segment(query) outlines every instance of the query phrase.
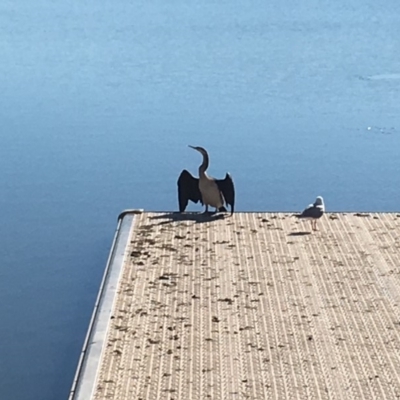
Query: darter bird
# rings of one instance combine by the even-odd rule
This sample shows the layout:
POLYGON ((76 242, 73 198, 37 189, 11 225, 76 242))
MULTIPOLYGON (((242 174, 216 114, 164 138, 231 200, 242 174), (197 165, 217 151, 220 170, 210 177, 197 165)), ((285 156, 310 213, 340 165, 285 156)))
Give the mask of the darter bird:
POLYGON ((217 212, 228 212, 224 205, 231 205, 231 215, 234 211, 235 193, 233 180, 228 172, 224 179, 216 179, 207 175, 206 171, 209 165, 209 157, 207 151, 201 147, 188 146, 201 153, 203 157, 203 161, 199 168, 199 178, 193 177, 187 170, 183 170, 178 179, 178 188, 179 208, 180 212, 184 212, 190 200, 196 203, 199 201, 205 206, 205 213, 208 213, 208 206, 214 207, 217 212))

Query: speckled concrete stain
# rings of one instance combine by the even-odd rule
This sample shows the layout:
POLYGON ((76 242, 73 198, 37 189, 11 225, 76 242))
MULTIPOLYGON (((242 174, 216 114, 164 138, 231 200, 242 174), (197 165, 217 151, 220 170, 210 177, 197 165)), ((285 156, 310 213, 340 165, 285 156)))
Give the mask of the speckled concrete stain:
POLYGON ((318 224, 319 231, 310 233, 310 224, 282 213, 239 213, 223 218, 214 218, 196 214, 174 214, 144 213, 135 217, 129 250, 123 270, 96 381, 94 399, 335 399, 393 399, 400 396, 400 214, 325 214, 318 224))

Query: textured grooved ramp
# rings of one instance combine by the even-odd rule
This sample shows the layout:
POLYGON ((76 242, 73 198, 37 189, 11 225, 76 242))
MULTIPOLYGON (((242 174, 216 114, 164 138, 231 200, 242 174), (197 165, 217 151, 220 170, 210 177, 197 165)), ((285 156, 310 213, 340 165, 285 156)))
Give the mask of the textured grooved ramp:
POLYGON ((173 214, 145 213, 134 217, 131 239, 117 294, 95 386, 94 399, 325 399, 394 399, 400 396, 400 214, 327 214, 318 223, 319 231, 309 235, 310 225, 283 213, 239 213, 219 219, 193 214, 173 214))

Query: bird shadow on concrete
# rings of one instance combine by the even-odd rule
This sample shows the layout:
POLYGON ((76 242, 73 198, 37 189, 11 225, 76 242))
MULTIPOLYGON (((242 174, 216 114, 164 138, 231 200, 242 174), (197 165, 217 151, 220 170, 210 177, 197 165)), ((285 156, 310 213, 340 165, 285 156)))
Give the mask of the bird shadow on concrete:
POLYGON ((301 236, 310 235, 311 233, 312 232, 301 231, 299 232, 292 232, 287 235, 290 236, 301 236))
POLYGON ((224 214, 214 213, 188 213, 170 212, 172 213, 167 213, 149 217, 154 220, 160 219, 164 220, 159 223, 159 225, 167 224, 171 222, 188 221, 193 221, 196 223, 204 223, 211 222, 223 219, 229 215, 224 214))

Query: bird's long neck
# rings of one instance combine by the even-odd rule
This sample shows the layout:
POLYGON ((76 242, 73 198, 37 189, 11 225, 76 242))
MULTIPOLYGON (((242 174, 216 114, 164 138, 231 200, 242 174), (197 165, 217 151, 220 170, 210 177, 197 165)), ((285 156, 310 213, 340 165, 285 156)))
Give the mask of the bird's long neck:
POLYGON ((209 165, 209 157, 207 152, 206 152, 201 154, 203 154, 203 161, 199 168, 199 176, 204 176, 207 174, 205 173, 209 165))

